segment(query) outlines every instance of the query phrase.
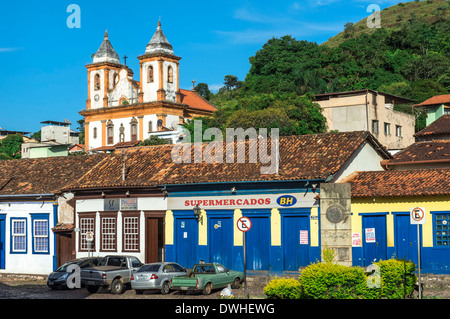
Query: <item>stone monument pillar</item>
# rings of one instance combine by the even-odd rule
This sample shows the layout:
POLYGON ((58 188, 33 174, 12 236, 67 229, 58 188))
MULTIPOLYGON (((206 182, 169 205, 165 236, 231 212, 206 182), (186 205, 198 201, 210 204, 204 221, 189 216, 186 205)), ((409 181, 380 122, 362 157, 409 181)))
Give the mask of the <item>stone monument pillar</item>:
POLYGON ((336 252, 335 261, 339 264, 347 266, 352 266, 352 240, 351 217, 351 195, 349 183, 322 183, 320 186, 320 215, 321 237, 321 249, 330 248, 336 252))

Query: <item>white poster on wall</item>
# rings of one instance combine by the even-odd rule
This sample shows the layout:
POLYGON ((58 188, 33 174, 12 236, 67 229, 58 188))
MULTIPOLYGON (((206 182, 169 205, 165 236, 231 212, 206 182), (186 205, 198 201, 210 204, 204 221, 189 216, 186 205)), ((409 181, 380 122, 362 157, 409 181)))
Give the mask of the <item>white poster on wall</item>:
POLYGON ((368 243, 374 243, 376 242, 375 233, 375 228, 366 228, 365 231, 365 242, 368 243))

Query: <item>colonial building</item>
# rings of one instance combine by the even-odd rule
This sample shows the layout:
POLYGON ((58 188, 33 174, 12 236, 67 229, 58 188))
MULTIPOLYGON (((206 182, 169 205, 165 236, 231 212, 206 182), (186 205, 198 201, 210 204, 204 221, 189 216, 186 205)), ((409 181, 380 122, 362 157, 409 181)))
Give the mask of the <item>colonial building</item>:
POLYGON ((106 155, 99 154, 88 156, 69 156, 1 161, 0 166, 0 273, 42 274, 47 275, 59 265, 75 257, 72 243, 74 206, 73 195, 69 193, 59 193, 60 187, 76 180, 93 167, 106 155))
POLYGON ((413 106, 426 112, 427 117, 426 118, 426 125, 429 125, 439 118, 444 115, 450 115, 450 94, 440 95, 434 96, 418 104, 413 106))
POLYGON ((320 105, 323 110, 323 115, 326 117, 329 130, 342 132, 349 131, 370 131, 379 141, 383 145, 390 151, 394 153, 414 143, 415 119, 413 115, 394 110, 394 104, 411 104, 415 101, 381 92, 366 89, 362 90, 321 94, 316 95, 316 102, 320 105))
MULTIPOLYGON (((279 157, 277 161, 277 171, 272 174, 260 173, 264 163, 247 161, 253 155, 262 151, 245 146, 245 163, 196 161, 196 144, 178 144, 183 151, 190 152, 191 161, 179 163, 173 160, 175 145, 166 145, 130 148, 112 153, 79 180, 65 187, 65 191, 74 193, 76 214, 73 227, 80 230, 75 237, 76 257, 111 254, 128 254, 138 257, 142 262, 175 261, 186 267, 191 267, 200 260, 220 262, 232 269, 243 269, 243 235, 236 227, 237 220, 244 215, 252 220, 252 228, 247 234, 247 269, 251 271, 268 271, 272 272, 295 271, 321 258, 321 246, 325 243, 339 249, 339 262, 351 264, 351 237, 347 227, 350 211, 350 195, 346 192, 342 199, 347 210, 341 211, 346 217, 339 225, 331 224, 327 228, 322 210, 326 201, 332 202, 343 193, 324 192, 327 186, 358 170, 381 170, 380 161, 392 157, 369 132, 343 132, 337 133, 283 137, 279 138, 279 157), (94 232, 94 241, 89 243, 86 239, 87 232, 94 232), (345 242, 339 240, 345 231, 345 242), (326 236, 321 234, 326 227, 326 236)), ((208 151, 210 144, 205 142, 202 147, 203 154, 208 151)), ((223 149, 230 149, 228 143, 223 149)))
POLYGON ((392 159, 385 160, 381 164, 388 170, 428 168, 450 168, 450 115, 443 115, 429 125, 425 128, 415 134, 417 142, 411 145, 394 155, 392 159))
POLYGON ((351 184, 351 224, 353 239, 353 265, 368 266, 374 261, 396 258, 413 261, 417 266, 419 255, 421 259, 421 268, 423 273, 449 274, 450 253, 450 169, 440 169, 430 168, 422 169, 358 172, 346 180, 341 180, 351 184), (422 213, 418 216, 423 224, 418 226, 411 222, 410 212, 415 208, 420 208, 422 213))
POLYGON ((179 87, 179 80, 180 58, 174 54, 173 49, 162 31, 160 22, 158 22, 157 30, 146 47, 144 54, 138 57, 140 64, 140 76, 138 81, 133 79, 134 73, 127 65, 121 63, 119 56, 109 41, 108 33, 105 32, 104 39, 98 51, 92 55, 93 60, 91 64, 86 65, 88 76, 88 91, 86 109, 79 113, 85 117, 85 146, 86 151, 111 147, 119 142, 126 142, 143 140, 155 135, 175 143, 181 139, 179 125, 196 116, 209 116, 217 109, 194 91, 184 90, 179 87))

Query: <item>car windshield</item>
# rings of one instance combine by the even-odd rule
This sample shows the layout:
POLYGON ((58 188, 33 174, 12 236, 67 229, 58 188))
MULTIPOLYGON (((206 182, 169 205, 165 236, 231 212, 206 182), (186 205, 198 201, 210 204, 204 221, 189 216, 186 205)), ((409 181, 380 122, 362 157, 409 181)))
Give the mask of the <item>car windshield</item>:
POLYGON ((193 272, 196 273, 200 274, 201 273, 206 273, 213 274, 215 273, 215 269, 213 265, 198 265, 194 267, 193 272))
POLYGON ((149 265, 145 265, 140 268, 137 272, 158 272, 159 269, 161 265, 157 264, 153 264, 149 265))
POLYGON ((78 262, 73 261, 69 261, 62 265, 58 268, 55 270, 58 272, 65 272, 67 271, 67 267, 72 264, 77 264, 78 262))

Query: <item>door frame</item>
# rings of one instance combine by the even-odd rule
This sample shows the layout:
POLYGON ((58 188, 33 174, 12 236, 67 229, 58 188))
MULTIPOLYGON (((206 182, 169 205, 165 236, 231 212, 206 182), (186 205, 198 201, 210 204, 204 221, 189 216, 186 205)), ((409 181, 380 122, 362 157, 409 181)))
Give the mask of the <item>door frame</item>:
POLYGON ((311 212, 311 207, 304 207, 306 208, 301 208, 279 209, 281 220, 280 230, 281 232, 281 241, 282 255, 283 259, 282 264, 283 270, 285 270, 285 264, 286 260, 285 255, 285 251, 286 245, 285 247, 284 235, 285 217, 303 217, 307 218, 308 243, 307 247, 308 251, 308 264, 310 263, 311 233, 311 224, 310 220, 311 212))
MULTIPOLYGON (((149 240, 149 231, 147 227, 147 220, 150 219, 155 219, 162 218, 162 251, 163 253, 161 258, 164 263, 166 254, 165 249, 165 217, 166 211, 149 211, 144 210, 144 244, 142 248, 144 252, 144 259, 146 264, 149 257, 148 255, 147 244, 149 240)), ((158 235, 159 237, 159 232, 158 235)))

